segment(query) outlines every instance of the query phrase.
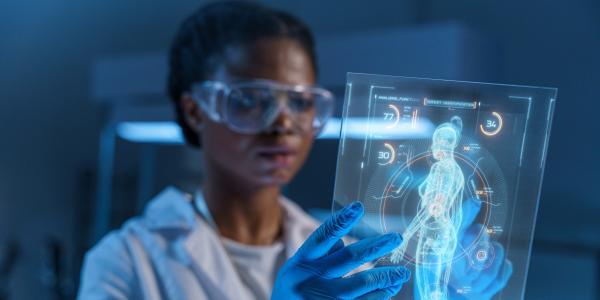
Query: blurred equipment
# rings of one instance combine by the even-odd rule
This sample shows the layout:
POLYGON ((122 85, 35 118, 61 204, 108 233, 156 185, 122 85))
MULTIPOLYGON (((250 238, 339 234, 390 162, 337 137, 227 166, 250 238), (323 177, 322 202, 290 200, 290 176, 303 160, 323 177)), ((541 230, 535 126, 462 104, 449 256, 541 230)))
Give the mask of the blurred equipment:
POLYGON ((9 288, 8 285, 10 281, 10 277, 16 263, 20 255, 20 251, 19 246, 17 240, 11 239, 6 242, 0 243, 0 300, 5 300, 10 298, 8 292, 9 288))
POLYGON ((63 243, 58 239, 54 237, 48 237, 42 250, 42 267, 40 277, 42 284, 47 287, 49 291, 48 295, 51 295, 51 298, 56 300, 69 299, 73 292, 73 285, 67 277, 66 272, 65 261, 66 257, 63 243))

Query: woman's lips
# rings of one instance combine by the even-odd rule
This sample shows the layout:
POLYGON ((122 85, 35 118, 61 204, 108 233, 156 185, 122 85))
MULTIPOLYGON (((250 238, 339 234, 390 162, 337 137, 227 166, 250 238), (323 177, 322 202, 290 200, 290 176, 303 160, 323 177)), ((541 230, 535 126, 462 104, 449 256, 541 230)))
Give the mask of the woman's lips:
POLYGON ((293 163, 296 156, 296 152, 285 146, 277 146, 273 147, 264 147, 259 149, 257 153, 260 158, 268 163, 272 167, 281 168, 285 168, 290 167, 293 163))

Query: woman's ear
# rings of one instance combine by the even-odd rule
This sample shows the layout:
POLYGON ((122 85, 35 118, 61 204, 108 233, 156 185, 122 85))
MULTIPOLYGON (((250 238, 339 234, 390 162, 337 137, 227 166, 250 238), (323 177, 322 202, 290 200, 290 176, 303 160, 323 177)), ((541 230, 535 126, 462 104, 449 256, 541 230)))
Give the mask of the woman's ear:
POLYGON ((184 120, 187 126, 195 131, 200 135, 203 125, 203 116, 200 108, 196 102, 195 102, 190 94, 186 93, 181 95, 180 104, 180 108, 183 115, 184 120))

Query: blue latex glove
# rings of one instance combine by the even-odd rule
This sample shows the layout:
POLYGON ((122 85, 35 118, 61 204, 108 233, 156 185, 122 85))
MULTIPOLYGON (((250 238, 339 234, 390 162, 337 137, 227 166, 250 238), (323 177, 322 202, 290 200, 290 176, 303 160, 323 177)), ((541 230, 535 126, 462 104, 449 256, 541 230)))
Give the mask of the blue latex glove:
POLYGON ((468 257, 464 256, 453 263, 452 267, 449 290, 449 299, 454 300, 472 300, 470 299, 485 300, 490 299, 506 286, 512 274, 513 268, 511 262, 505 259, 505 252, 504 248, 500 243, 490 240, 489 234, 483 229, 483 225, 474 222, 481 208, 481 200, 473 198, 463 202, 463 219, 459 234, 460 245, 457 250, 456 255, 460 255, 460 251, 470 246, 474 241, 479 233, 483 231, 483 235, 479 237, 479 241, 489 243, 489 247, 493 247, 494 255, 493 259, 485 269, 481 270, 477 270, 472 267, 468 257), (467 286, 471 290, 467 293, 464 293, 467 286))
POLYGON ((365 263, 376 259, 388 253, 400 245, 402 239, 399 234, 393 233, 362 240, 345 247, 341 238, 347 234, 360 219, 364 213, 364 209, 361 203, 354 202, 336 213, 323 223, 303 244, 300 248, 284 265, 280 270, 277 276, 271 299, 275 300, 312 299, 388 299, 397 293, 410 276, 409 270, 402 266, 382 267, 375 268, 344 277, 343 276, 365 263))

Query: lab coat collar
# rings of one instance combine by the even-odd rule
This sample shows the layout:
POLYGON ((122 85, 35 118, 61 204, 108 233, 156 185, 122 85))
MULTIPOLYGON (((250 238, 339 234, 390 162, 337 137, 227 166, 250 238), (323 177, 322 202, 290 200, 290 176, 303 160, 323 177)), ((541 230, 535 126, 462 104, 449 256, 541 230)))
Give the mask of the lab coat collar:
MULTIPOLYGON (((221 242, 217 231, 202 218, 198 217, 193 207, 193 196, 183 192, 173 187, 169 187, 154 198, 148 205, 145 212, 145 220, 149 230, 158 231, 168 230, 170 238, 176 241, 173 250, 177 260, 191 268, 201 281, 214 285, 223 295, 227 299, 240 299, 243 285, 239 276, 230 276, 237 273, 234 266, 221 242), (180 235, 171 235, 178 232, 180 235)), ((312 231, 318 227, 318 222, 309 216, 297 205, 287 198, 281 197, 281 203, 284 211, 283 240, 288 258, 292 256, 312 231)))
POLYGON ((167 187, 153 199, 150 201, 145 210, 145 221, 150 230, 169 229, 174 229, 184 231, 189 231, 194 228, 195 218, 195 213, 191 205, 193 197, 189 194, 181 191, 173 187, 167 187))
POLYGON ((148 228, 158 234, 165 233, 164 237, 170 240, 170 250, 172 257, 190 269, 210 292, 209 298, 232 299, 243 299, 241 292, 243 285, 239 276, 231 276, 237 274, 233 265, 220 241, 217 233, 202 219, 197 216, 193 206, 193 196, 172 187, 168 187, 151 201, 147 206, 144 220, 148 228))

